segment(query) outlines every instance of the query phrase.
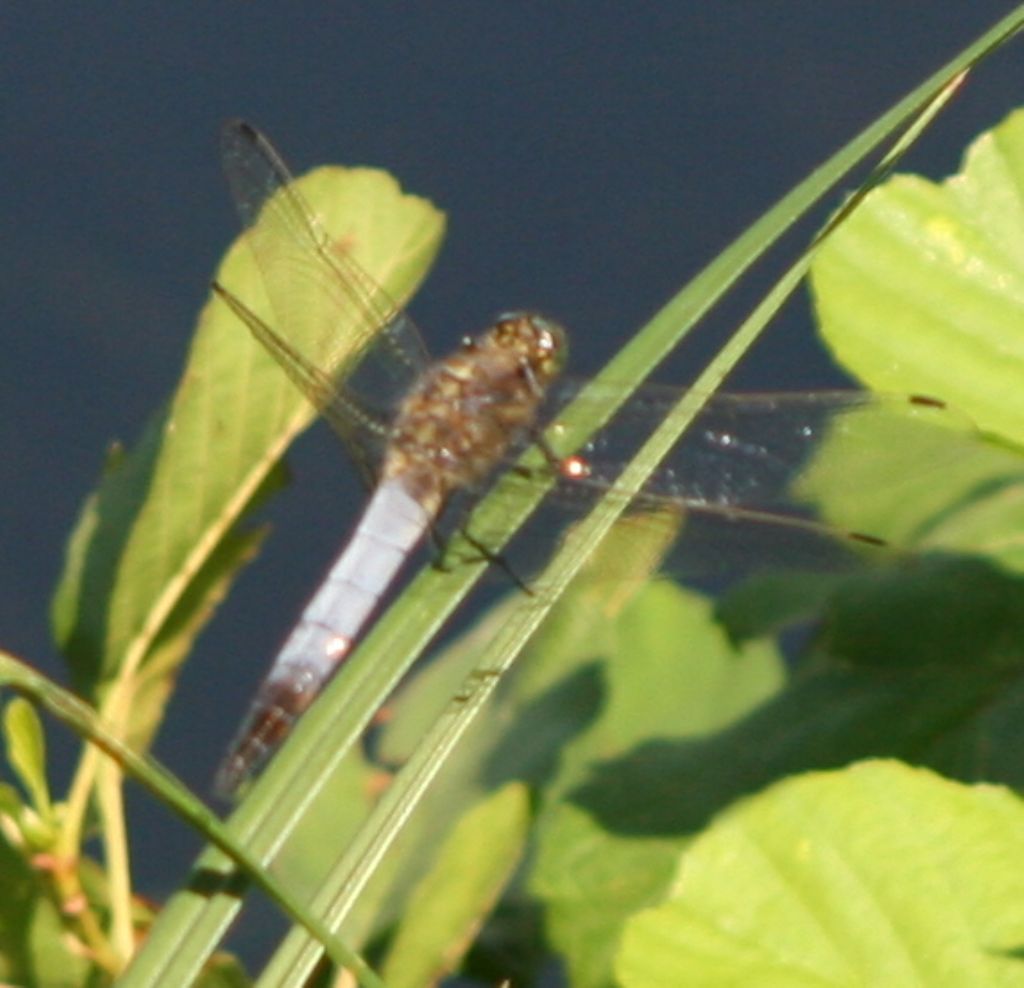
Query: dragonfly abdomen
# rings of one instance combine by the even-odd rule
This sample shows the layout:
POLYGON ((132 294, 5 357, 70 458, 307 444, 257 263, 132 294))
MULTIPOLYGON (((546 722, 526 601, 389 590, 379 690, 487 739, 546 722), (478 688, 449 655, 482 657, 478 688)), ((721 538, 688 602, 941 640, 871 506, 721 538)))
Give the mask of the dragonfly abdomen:
POLYGON ((430 511, 397 480, 384 481, 374 494, 352 538, 331 569, 323 584, 307 605, 299 621, 281 649, 216 777, 215 788, 220 795, 231 795, 245 778, 263 765, 350 652, 354 642, 394 578, 431 525, 436 511, 430 511))

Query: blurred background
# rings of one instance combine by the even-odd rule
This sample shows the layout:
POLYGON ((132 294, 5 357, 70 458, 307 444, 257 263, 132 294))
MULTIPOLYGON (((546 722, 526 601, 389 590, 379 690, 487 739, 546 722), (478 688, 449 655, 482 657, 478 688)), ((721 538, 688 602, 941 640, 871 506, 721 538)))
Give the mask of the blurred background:
MULTIPOLYGON (((0 516, 0 645, 61 679, 64 671, 48 636, 48 607, 68 533, 111 440, 134 441, 148 415, 174 388, 213 267, 238 230, 217 161, 217 131, 224 118, 241 115, 267 132, 297 173, 323 162, 387 167, 408 189, 430 198, 448 213, 449 234, 439 263, 411 307, 434 352, 443 353, 501 309, 531 306, 555 315, 573 330, 572 370, 592 374, 680 286, 809 171, 1014 6, 993 0, 944 5, 857 0, 649 4, 484 4, 465 1, 431 5, 238 3, 5 5, 0 12, 0 111, 3 127, 0 269, 0 443, 5 501, 0 516)), ((356 517, 363 494, 328 430, 319 424, 289 454, 296 482, 267 512, 276 529, 261 558, 245 572, 185 668, 155 752, 191 785, 206 793, 215 767, 267 663, 356 517)), ((1018 42, 981 67, 905 165, 936 179, 956 170, 964 145, 1022 101, 1024 52, 1018 42)), ((821 388, 844 383, 813 337, 805 295, 800 295, 729 384, 743 390, 821 388)), ((133 798, 137 878, 143 891, 160 900, 176 887, 198 846, 189 830, 140 795, 133 798)), ((762 273, 710 323, 703 353, 745 314, 767 282, 762 273)), ((684 385, 699 366, 693 357, 662 369, 659 379, 684 385)), ((67 758, 75 744, 55 725, 50 736, 67 758)))

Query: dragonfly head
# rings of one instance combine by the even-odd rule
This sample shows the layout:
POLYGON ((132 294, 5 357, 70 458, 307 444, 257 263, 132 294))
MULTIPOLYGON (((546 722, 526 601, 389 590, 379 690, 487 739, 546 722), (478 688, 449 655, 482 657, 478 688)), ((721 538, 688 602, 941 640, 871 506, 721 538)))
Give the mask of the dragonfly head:
POLYGON ((551 380, 563 369, 568 353, 568 343, 566 331, 559 323, 536 312, 518 311, 502 313, 481 339, 486 339, 488 345, 514 350, 542 384, 551 380))

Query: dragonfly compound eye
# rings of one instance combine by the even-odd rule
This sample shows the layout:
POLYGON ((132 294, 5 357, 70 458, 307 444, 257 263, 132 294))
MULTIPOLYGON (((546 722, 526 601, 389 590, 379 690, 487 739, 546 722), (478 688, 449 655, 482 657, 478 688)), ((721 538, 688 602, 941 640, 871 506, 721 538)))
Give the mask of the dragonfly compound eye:
POLYGON ((536 312, 515 312, 502 314, 496 323, 503 345, 520 347, 531 362, 545 367, 556 373, 564 365, 568 350, 566 330, 558 323, 536 312))

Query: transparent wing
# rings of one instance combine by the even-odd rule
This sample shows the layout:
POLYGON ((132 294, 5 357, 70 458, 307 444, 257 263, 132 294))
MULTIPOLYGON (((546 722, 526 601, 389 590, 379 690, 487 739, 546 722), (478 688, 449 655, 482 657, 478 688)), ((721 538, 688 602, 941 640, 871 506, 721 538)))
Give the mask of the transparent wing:
POLYGON ((363 462, 369 457, 367 446, 380 446, 374 437, 385 430, 387 414, 429 362, 416 326, 353 257, 343 240, 331 239, 294 185, 292 175, 267 140, 242 120, 227 122, 221 137, 222 163, 231 194, 259 268, 277 326, 274 330, 227 290, 218 286, 220 293, 363 462))
MULTIPOLYGON (((952 413, 918 404, 911 398, 879 396, 857 391, 829 391, 821 392, 711 395, 675 448, 656 470, 644 492, 650 497, 679 499, 689 506, 751 507, 768 511, 791 508, 793 496, 789 486, 794 474, 826 437, 839 429, 848 428, 869 411, 894 435, 913 427, 913 423, 952 413)), ((684 395, 683 390, 648 384, 633 390, 612 421, 579 451, 589 470, 581 485, 598 493, 613 487, 620 470, 684 395)), ((583 382, 568 379, 556 387, 549 400, 557 407, 575 399, 584 389, 583 382)), ((599 391, 590 390, 586 400, 599 406, 612 399, 617 388, 603 385, 599 391)), ((550 420, 557 429, 557 411, 550 420)))
MULTIPOLYGON (((711 396, 685 435, 652 475, 640 495, 628 498, 631 513, 672 511, 683 519, 681 539, 673 552, 673 568, 695 576, 781 566, 815 570, 831 569, 861 559, 865 545, 904 548, 921 545, 951 506, 964 501, 975 491, 1022 483, 1024 460, 987 442, 964 416, 930 399, 874 395, 863 392, 810 392, 806 393, 711 396)), ((615 495, 619 474, 641 445, 683 395, 676 389, 648 386, 635 390, 612 422, 579 451, 558 450, 557 412, 545 435, 558 454, 575 453, 584 469, 559 474, 549 500, 563 516, 583 516, 601 498, 615 495)), ((569 380, 557 386, 551 400, 555 407, 579 395, 584 383, 569 380)), ((586 399, 600 405, 611 399, 614 388, 603 388, 586 399)), ((552 475, 546 471, 535 479, 548 484, 552 475)))

